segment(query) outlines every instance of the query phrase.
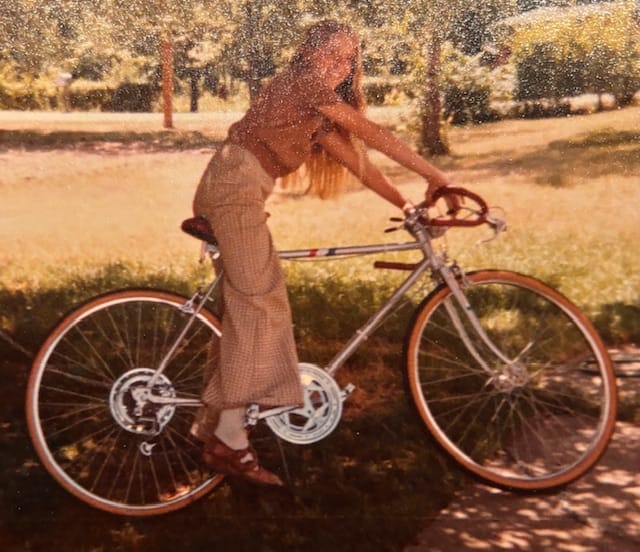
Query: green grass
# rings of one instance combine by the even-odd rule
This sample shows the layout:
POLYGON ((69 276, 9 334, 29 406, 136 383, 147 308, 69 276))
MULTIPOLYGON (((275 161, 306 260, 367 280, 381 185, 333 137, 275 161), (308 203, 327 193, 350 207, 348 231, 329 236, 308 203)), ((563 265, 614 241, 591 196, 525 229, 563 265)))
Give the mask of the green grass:
MULTIPOLYGON (((427 439, 402 396, 397 376, 391 371, 358 363, 351 368, 362 382, 360 396, 378 395, 384 388, 386 400, 375 409, 366 407, 362 398, 347 403, 344 421, 332 436, 312 447, 284 446, 284 460, 288 469, 288 488, 281 492, 237 485, 225 485, 209 496, 179 512, 154 519, 125 519, 95 511, 68 495, 33 460, 33 454, 24 436, 25 427, 12 395, 24 390, 23 381, 3 391, 2 420, 13 420, 3 427, 0 469, 5 483, 0 490, 0 533, 4 550, 38 550, 55 548, 64 551, 93 550, 198 550, 213 546, 217 549, 252 550, 371 550, 396 550, 413 538, 422 523, 447 503, 461 476, 427 439)), ((271 437, 255 440, 263 460, 283 475, 283 461, 271 437)), ((12 366, 4 364, 2 376, 8 376, 12 366)))
MULTIPOLYGON (((506 268, 533 274, 557 286, 594 317, 616 305, 637 305, 640 286, 640 259, 636 253, 639 234, 636 209, 640 194, 636 176, 640 173, 640 146, 637 135, 640 108, 564 120, 512 121, 450 131, 454 156, 437 161, 460 183, 486 195, 490 204, 504 209, 510 230, 489 245, 475 245, 487 232, 461 229, 448 234, 449 253, 467 268, 488 266, 506 268)), ((10 295, 17 291, 30 296, 84 279, 111 265, 124 265, 136 280, 146 272, 189 281, 197 263, 197 242, 179 233, 179 221, 190 214, 193 189, 210 156, 210 148, 156 151, 123 141, 126 145, 112 149, 108 140, 97 150, 73 145, 60 149, 25 146, 25 150, 0 153, 4 177, 0 181, 0 235, 4 236, 0 259, 0 289, 10 295)), ((400 233, 385 235, 382 231, 395 210, 367 191, 357 191, 334 201, 275 196, 269 208, 274 239, 280 248, 339 245, 404 239, 400 233)), ((322 281, 324 275, 344 274, 346 281, 377 281, 382 273, 369 270, 369 259, 327 264, 310 268, 311 278, 322 281)), ((106 138, 115 132, 152 137, 152 118, 130 117, 133 122, 90 113, 91 125, 106 138)), ((175 136, 222 136, 221 127, 235 115, 203 116, 200 129, 194 116, 176 120, 175 136)), ((41 133, 87 133, 87 125, 77 113, 66 124, 63 114, 38 126, 29 119, 22 130, 41 133)), ((396 180, 405 194, 418 200, 425 186, 390 163, 375 157, 396 180)), ((385 110, 373 112, 378 119, 392 127, 396 112, 385 110)), ((638 339, 626 329, 618 336, 612 331, 612 339, 638 339)), ((15 116, 3 126, 18 131, 15 116)), ((301 275, 308 273, 295 268, 292 283, 301 275)))
MULTIPOLYGON (((276 492, 228 486, 181 512, 150 520, 123 519, 94 511, 68 495, 40 467, 29 444, 22 412, 28 364, 19 352, 0 339, 0 375, 6 383, 0 390, 0 472, 5 483, 0 490, 0 541, 6 550, 152 550, 221 548, 276 550, 400 550, 446 502, 465 476, 443 456, 424 431, 407 402, 400 371, 400 352, 407 312, 402 311, 338 374, 341 384, 352 380, 359 389, 345 404, 345 418, 333 435, 314 447, 284 446, 284 461, 268 435, 259 442, 266 461, 282 472, 287 465, 290 481, 289 491, 276 492)), ((157 121, 143 117, 24 115, 0 114, 0 128, 26 133, 12 135, 16 149, 0 150, 0 236, 0 329, 30 351, 35 351, 53 323, 72 306, 97 293, 129 286, 163 287, 185 294, 210 273, 197 263, 198 243, 179 232, 179 222, 189 215, 193 189, 210 156, 207 140, 216 141, 233 115, 176 118, 177 131, 159 132, 157 121), (117 138, 124 147, 104 140, 117 138)), ((609 344, 640 342, 640 258, 637 254, 640 154, 637 133, 640 108, 554 121, 512 121, 451 131, 452 157, 438 161, 460 184, 473 188, 505 211, 510 229, 491 244, 475 244, 488 234, 483 229, 450 231, 446 239, 448 252, 466 268, 507 268, 535 275, 556 286, 588 312, 609 344)), ((393 272, 371 270, 372 257, 342 261, 286 264, 301 361, 325 363, 402 276, 393 272)), ((276 195, 269 206, 271 228, 279 248, 291 248, 405 240, 401 233, 383 234, 395 211, 368 191, 355 191, 333 202, 276 195)), ((397 167, 375 156, 408 196, 419 200, 425 185, 397 167)), ((393 126, 397 111, 381 110, 373 113, 382 123, 393 126)), ((384 258, 413 259, 412 253, 384 258)), ((632 420, 636 408, 626 407, 632 420)))

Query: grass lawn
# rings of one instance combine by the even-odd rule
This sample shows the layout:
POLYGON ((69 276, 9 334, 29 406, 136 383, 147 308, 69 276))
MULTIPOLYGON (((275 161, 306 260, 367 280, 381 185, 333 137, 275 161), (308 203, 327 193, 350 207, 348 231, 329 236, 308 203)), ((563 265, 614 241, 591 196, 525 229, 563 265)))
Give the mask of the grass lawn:
MULTIPOLYGON (((0 129, 25 132, 38 146, 0 150, 0 234, 3 238, 0 253, 0 290, 48 288, 102 269, 106 264, 126 264, 130 271, 188 277, 193 273, 199 245, 178 230, 179 222, 189 214, 194 187, 210 156, 212 145, 223 136, 226 125, 240 115, 234 112, 219 114, 177 114, 169 144, 149 140, 149 133, 161 125, 160 115, 66 114, 0 114, 0 129), (197 133, 197 149, 173 149, 170 144, 191 138, 197 133), (105 135, 120 135, 120 144, 99 140, 105 135), (61 139, 67 140, 65 148, 43 146, 61 139), (89 127, 96 135, 79 140, 89 127)), ((452 129, 449 135, 454 155, 438 162, 457 182, 486 196, 490 204, 504 209, 510 230, 489 246, 475 246, 483 231, 458 230, 449 234, 449 251, 468 268, 484 266, 508 268, 530 273, 550 281, 595 316, 612 303, 637 304, 640 276, 637 245, 640 234, 636 208, 640 194, 640 107, 562 120, 508 121, 465 129, 452 129)), ((395 210, 365 189, 332 201, 275 196, 270 206, 272 231, 279 248, 308 247, 399 240, 399 234, 384 235, 382 231, 395 210)), ((419 200, 425 184, 381 157, 375 156, 408 196, 419 200)), ((390 126, 399 126, 404 112, 389 108, 374 110, 373 117, 390 126)), ((353 262, 322 265, 313 271, 346 272, 353 278, 353 262)), ((362 279, 372 278, 366 264, 360 272, 362 279)))
MULTIPOLYGON (((284 447, 291 480, 286 493, 227 487, 181 512, 150 520, 128 520, 96 512, 63 492, 39 466, 26 436, 22 401, 29 362, 0 339, 0 373, 6 384, 0 387, 0 472, 5 483, 0 490, 0 542, 5 550, 150 550, 228 548, 243 550, 401 550, 439 510, 465 478, 425 436, 404 395, 398 367, 400 342, 394 333, 374 340, 346 366, 344 377, 357 384, 359 390, 345 405, 345 420, 331 437, 314 447, 284 447)), ((208 271, 197 264, 199 244, 179 231, 180 221, 189 215, 194 188, 215 144, 239 113, 177 114, 174 131, 161 131, 161 115, 25 113, 0 113, 0 328, 29 351, 35 351, 50 325, 73 304, 98 292, 128 285, 155 285, 185 292, 208 271)), ((460 184, 479 192, 506 215, 510 229, 491 244, 476 244, 488 235, 484 229, 448 232, 447 249, 465 268, 494 267, 528 272, 557 286, 590 314, 609 343, 623 346, 640 340, 640 222, 640 107, 593 115, 540 121, 506 121, 472 128, 450 129, 452 156, 435 161, 460 184)), ((301 348, 301 360, 320 363, 358 325, 389 284, 386 274, 370 271, 372 258, 291 265, 287 267, 301 348), (329 316, 341 323, 325 325, 329 316)), ((382 233, 396 210, 364 189, 330 201, 276 194, 269 204, 271 230, 280 249, 403 240, 399 233, 382 233)), ((377 154, 373 156, 409 196, 419 201, 425 184, 377 154)), ((404 111, 390 108, 371 110, 375 119, 404 133, 404 111)), ((281 463, 279 454, 266 455, 271 462, 281 463)))

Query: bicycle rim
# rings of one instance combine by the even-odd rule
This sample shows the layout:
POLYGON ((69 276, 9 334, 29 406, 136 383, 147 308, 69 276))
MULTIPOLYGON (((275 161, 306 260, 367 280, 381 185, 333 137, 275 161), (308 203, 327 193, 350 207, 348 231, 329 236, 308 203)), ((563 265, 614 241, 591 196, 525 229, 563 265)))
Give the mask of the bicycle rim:
MULTIPOLYGON (((61 485, 77 497, 94 507, 114 513, 132 515, 150 515, 168 512, 189 504, 216 486, 223 479, 201 464, 201 446, 189 432, 195 413, 195 407, 147 404, 138 409, 132 394, 145 386, 182 329, 189 315, 180 310, 186 300, 178 295, 154 290, 128 290, 97 297, 65 317, 44 343, 34 362, 27 390, 27 417, 30 434, 36 450, 45 467, 61 485)), ((202 309, 154 387, 154 392, 168 398, 198 399, 202 387, 203 371, 214 331, 219 335, 219 322, 213 314, 202 309)))
POLYGON ((605 450, 614 428, 616 404, 615 378, 607 351, 592 325, 579 310, 562 295, 537 280, 516 273, 501 271, 480 271, 469 275, 465 294, 484 331, 501 354, 497 353, 481 339, 446 286, 440 286, 419 307, 408 337, 406 352, 408 384, 418 412, 431 433, 450 455, 465 467, 486 480, 499 486, 524 490, 547 489, 568 483, 588 470, 605 450))

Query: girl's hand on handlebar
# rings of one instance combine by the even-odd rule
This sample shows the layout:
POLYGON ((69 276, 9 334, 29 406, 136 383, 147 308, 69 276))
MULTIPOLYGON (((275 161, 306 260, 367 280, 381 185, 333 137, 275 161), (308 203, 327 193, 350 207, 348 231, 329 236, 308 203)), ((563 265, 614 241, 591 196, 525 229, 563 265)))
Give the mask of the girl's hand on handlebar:
MULTIPOLYGON (((414 206, 410 201, 406 201, 402 208, 407 219, 412 216, 418 214, 418 220, 423 224, 432 227, 464 227, 475 226, 486 223, 492 225, 496 222, 488 216, 489 209, 485 200, 476 193, 464 188, 451 186, 440 186, 434 191, 429 199, 432 205, 440 199, 446 200, 450 198, 452 202, 446 201, 449 205, 453 204, 458 206, 455 212, 448 212, 446 216, 430 216, 427 211, 429 205, 426 201, 414 206), (460 206, 463 202, 468 203, 464 207, 460 206), (461 214, 465 215, 460 218, 456 215, 461 214)), ((391 219, 397 221, 401 219, 391 219)))
MULTIPOLYGON (((450 187, 454 184, 445 177, 442 178, 434 179, 429 179, 428 187, 425 193, 425 201, 427 206, 432 206, 435 202, 433 196, 436 191, 437 190, 443 187, 450 187)), ((444 198, 448 208, 448 214, 454 214, 459 210, 463 201, 463 197, 453 194, 445 194, 444 198)))

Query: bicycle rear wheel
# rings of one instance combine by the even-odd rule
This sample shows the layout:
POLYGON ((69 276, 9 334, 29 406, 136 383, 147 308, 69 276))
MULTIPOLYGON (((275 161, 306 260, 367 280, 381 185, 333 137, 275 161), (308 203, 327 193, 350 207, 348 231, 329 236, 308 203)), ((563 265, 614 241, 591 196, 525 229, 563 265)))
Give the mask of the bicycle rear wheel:
POLYGON ((88 504, 113 513, 131 515, 150 515, 168 512, 186 506, 213 488, 223 479, 201 464, 201 445, 189 433, 195 407, 171 405, 170 400, 176 397, 197 402, 202 385, 203 372, 212 337, 220 334, 218 318, 202 309, 153 388, 153 393, 169 400, 167 404, 136 403, 134 395, 144 389, 170 347, 174 344, 190 315, 181 310, 187 300, 175 294, 153 290, 127 290, 110 293, 93 299, 68 315, 55 327, 37 354, 28 383, 26 404, 29 432, 35 448, 44 466, 63 487, 88 504))
POLYGON ((406 344, 406 373, 411 394, 420 415, 430 432, 454 459, 477 475, 498 486, 527 490, 546 489, 566 484, 586 472, 603 453, 614 429, 616 410, 616 383, 609 356, 594 328, 582 313, 562 295, 538 280, 512 272, 487 270, 469 274, 465 294, 484 331, 499 352, 492 350, 480 337, 447 286, 439 286, 418 308, 406 344))

